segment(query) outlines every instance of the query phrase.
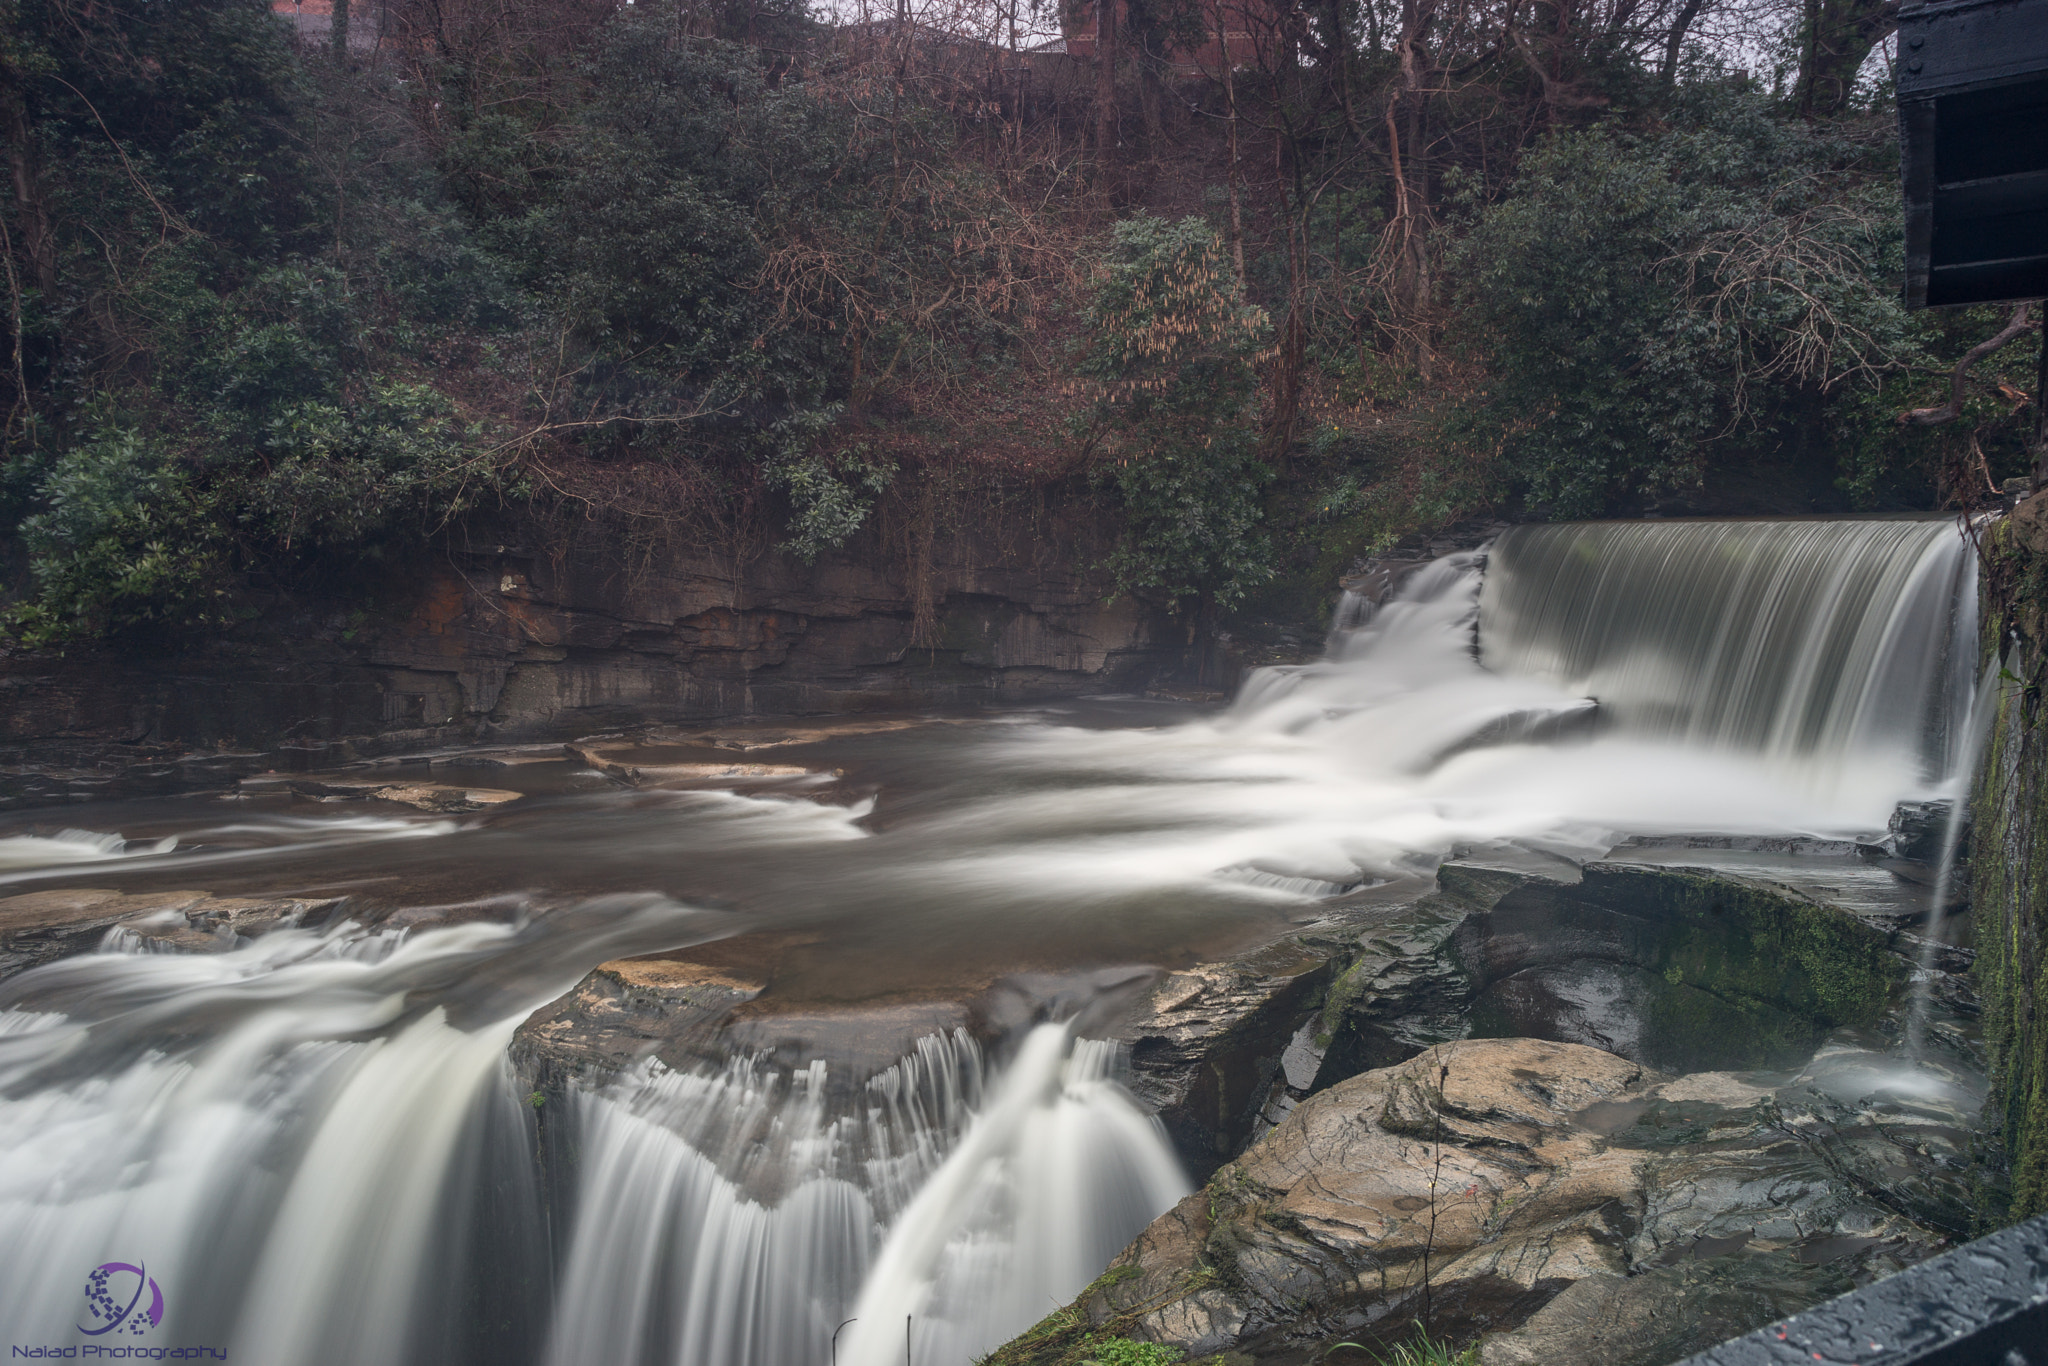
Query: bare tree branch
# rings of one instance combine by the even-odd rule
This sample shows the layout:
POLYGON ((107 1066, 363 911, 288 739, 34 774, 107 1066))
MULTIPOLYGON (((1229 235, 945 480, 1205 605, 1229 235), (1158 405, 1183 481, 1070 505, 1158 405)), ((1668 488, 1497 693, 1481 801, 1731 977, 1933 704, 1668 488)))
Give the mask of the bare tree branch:
POLYGON ((1901 413, 1897 420, 1900 425, 1934 426, 1953 421, 1961 415, 1965 394, 1964 386, 1968 372, 1977 363, 2024 334, 2036 329, 2031 317, 2031 303, 2016 304, 2007 325, 1991 338, 1968 351, 1951 372, 1951 392, 1947 402, 1937 407, 1914 409, 1901 413))

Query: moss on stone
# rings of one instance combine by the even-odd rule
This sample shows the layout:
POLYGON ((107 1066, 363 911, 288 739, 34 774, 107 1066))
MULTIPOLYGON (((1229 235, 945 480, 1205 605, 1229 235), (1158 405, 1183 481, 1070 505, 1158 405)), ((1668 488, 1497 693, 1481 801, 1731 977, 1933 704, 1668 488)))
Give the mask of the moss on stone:
MULTIPOLYGON (((1022 1334, 976 1361, 976 1366, 1080 1366, 1098 1359, 1110 1343, 1129 1341, 1141 1316, 1157 1305, 1143 1304, 1091 1324, 1088 1306, 1116 1286, 1140 1277, 1141 1269, 1133 1263, 1114 1265, 1083 1290, 1072 1303, 1054 1311, 1022 1334)), ((1171 1299, 1190 1287, 1182 1287, 1171 1299)))
POLYGON ((2010 1165, 2010 1205, 1999 1208, 1999 1181, 1986 1182, 1989 1207, 1980 1214, 1987 1228, 2048 1211, 2048 1020, 2042 1019, 2048 985, 2042 950, 2048 938, 2048 823, 2041 818, 2048 801, 2048 744, 2042 737, 2042 685, 2048 674, 2048 556, 2024 534, 2017 515, 1990 529, 1983 559, 1983 668, 2002 669, 2004 677, 1972 794, 1972 891, 1977 957, 1974 971, 1983 1006, 1984 1037, 1991 1066, 1990 1091, 1984 1113, 1990 1152, 2010 1165))
POLYGON ((1750 1012, 1762 1019, 1773 1011, 1804 1018, 1825 1028, 1868 1025, 1880 1017, 1904 971, 1887 935, 1844 911, 1752 883, 1708 873, 1595 864, 1589 870, 1581 896, 1597 905, 1657 922, 1663 929, 1654 960, 1644 965, 1673 985, 1690 987, 1732 1005, 1766 1008, 1750 1012))

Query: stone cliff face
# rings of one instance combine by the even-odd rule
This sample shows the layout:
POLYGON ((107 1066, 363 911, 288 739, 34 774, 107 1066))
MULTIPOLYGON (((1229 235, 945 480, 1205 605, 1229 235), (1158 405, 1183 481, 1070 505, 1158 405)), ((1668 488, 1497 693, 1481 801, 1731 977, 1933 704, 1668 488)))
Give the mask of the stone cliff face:
POLYGON ((2048 961, 2048 820, 2048 742, 2042 731, 2042 683, 2048 675, 2048 495, 2036 495, 1987 534, 1984 570, 1985 668, 2000 671, 1989 735, 1972 796, 1972 903, 1978 953, 1976 971, 1984 1008, 1984 1031, 1992 1069, 1992 1093, 1985 1109, 1985 1126, 2012 1171, 2011 1220, 2048 1211, 2048 1018, 2048 961))
POLYGON ((19 653, 0 660, 0 763, 72 766, 74 778, 12 793, 19 800, 105 792, 109 770, 171 787, 234 761, 193 758, 190 749, 258 751, 239 770, 282 765, 275 750, 296 751, 298 767, 364 752, 502 738, 568 736, 633 722, 974 705, 1140 686, 1177 666, 1186 650, 1163 615, 1112 590, 1101 570, 1116 535, 1111 519, 1074 491, 1059 502, 991 499, 972 519, 920 539, 877 526, 811 566, 778 551, 767 532, 718 545, 681 538, 635 544, 598 522, 547 525, 517 518, 479 519, 455 529, 374 605, 298 599, 214 638, 141 648, 19 653))

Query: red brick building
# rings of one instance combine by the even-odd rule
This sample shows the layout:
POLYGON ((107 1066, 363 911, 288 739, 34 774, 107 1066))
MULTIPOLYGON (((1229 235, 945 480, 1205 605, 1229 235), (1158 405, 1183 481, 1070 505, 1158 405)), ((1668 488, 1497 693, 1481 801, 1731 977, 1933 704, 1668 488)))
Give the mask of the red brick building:
MULTIPOLYGON (((1261 0, 1201 0, 1208 40, 1193 52, 1174 49, 1168 55, 1175 69, 1185 74, 1220 75, 1227 51, 1236 69, 1256 63, 1257 39, 1271 31, 1271 9, 1261 0)), ((1094 58, 1098 34, 1098 0, 1063 0, 1060 10, 1064 52, 1077 57, 1094 58)), ((1119 32, 1128 32, 1128 12, 1122 0, 1106 0, 1118 4, 1117 19, 1119 32)))
MULTIPOLYGON (((313 45, 331 44, 333 0, 272 0, 272 11, 291 23, 300 42, 313 45)), ((375 0, 351 0, 349 11, 349 47, 351 51, 374 49, 378 44, 382 28, 383 6, 375 0)))

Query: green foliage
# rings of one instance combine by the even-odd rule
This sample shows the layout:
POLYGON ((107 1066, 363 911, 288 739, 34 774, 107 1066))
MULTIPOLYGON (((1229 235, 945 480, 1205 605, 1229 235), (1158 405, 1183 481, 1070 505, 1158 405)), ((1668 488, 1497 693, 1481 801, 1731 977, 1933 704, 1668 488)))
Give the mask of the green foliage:
POLYGON ((1923 360, 1922 330, 1899 303, 1898 202, 1884 146, 1861 143, 1828 127, 1786 119, 1762 96, 1704 84, 1688 90, 1666 123, 1640 132, 1607 125, 1559 135, 1526 160, 1508 197, 1480 213, 1451 256, 1462 306, 1489 374, 1485 389, 1455 411, 1448 429, 1465 442, 1498 448, 1538 502, 1561 516, 1597 515, 1614 495, 1698 482, 1712 446, 1747 443, 1797 425, 1830 401, 1874 388, 1923 360))
POLYGON ((872 510, 875 497, 885 489, 897 471, 894 462, 871 457, 864 448, 822 454, 808 448, 827 414, 817 412, 782 424, 774 434, 782 438, 780 450, 764 465, 764 482, 771 489, 785 490, 790 501, 789 538, 782 546, 808 564, 826 549, 841 545, 859 529, 872 510))
POLYGON ((17 532, 32 557, 37 593, 12 611, 9 622, 15 634, 30 644, 45 644, 85 634, 162 619, 190 611, 217 594, 223 549, 219 527, 208 517, 187 473, 163 450, 129 428, 109 426, 57 457, 39 483, 41 510, 23 520, 17 532))
POLYGON ((751 52, 733 45, 678 36, 668 8, 639 6, 612 24, 585 72, 591 96, 557 138, 524 137, 497 121, 473 127, 461 154, 509 166, 525 160, 514 182, 531 186, 528 205, 484 223, 487 238, 592 357, 579 376, 578 407, 594 402, 633 413, 732 414, 742 404, 816 398, 818 364, 809 340, 777 326, 772 305, 750 287, 762 269, 765 224, 796 212, 796 203, 832 177, 839 144, 823 110, 798 87, 770 88, 751 52))
POLYGON ((1185 1352, 1179 1346, 1114 1337, 1094 1344, 1092 1360, 1102 1366, 1170 1366, 1185 1359, 1185 1352))
POLYGON ((1256 362, 1271 330, 1264 311, 1245 303, 1216 233, 1197 217, 1171 223, 1148 215, 1120 221, 1090 305, 1090 346, 1078 368, 1102 390, 1094 420, 1116 454, 1103 476, 1117 492, 1126 516, 1126 534, 1109 563, 1122 590, 1152 590, 1173 601, 1228 607, 1273 571, 1260 491, 1273 474, 1258 452, 1256 362))
MULTIPOLYGON (((1476 1344, 1461 1350, 1454 1348, 1448 1340, 1434 1337, 1421 1322, 1414 1323, 1415 1334, 1384 1353, 1373 1352, 1374 1360, 1382 1366, 1478 1366, 1479 1354, 1476 1344)), ((1343 1349, 1371 1351, 1362 1344, 1350 1341, 1333 1344, 1328 1351, 1343 1349)))
POLYGON ((96 15, 120 30, 86 36, 141 45, 164 63, 140 73, 89 43, 75 51, 53 37, 42 56, 56 93, 29 91, 66 305, 37 312, 48 326, 23 353, 32 420, 9 430, 5 481, 30 574, 14 586, 5 628, 27 643, 52 643, 145 626, 221 625, 245 613, 250 593, 377 557, 393 542, 412 541, 504 483, 506 471, 438 382, 449 350, 517 319, 501 273, 476 251, 397 124, 379 124, 373 90, 316 90, 301 77, 274 17, 263 6, 219 2, 186 7, 187 28, 96 15), (323 113, 345 131, 309 155, 299 121, 323 113), (86 125, 74 86, 95 91, 92 110, 121 110, 122 121, 86 125))
MULTIPOLYGON (((1456 1349, 1445 1339, 1434 1337, 1419 1321, 1415 1326, 1415 1335, 1382 1354, 1376 1354, 1376 1360, 1383 1366, 1477 1366, 1479 1355, 1476 1345, 1460 1350, 1456 1349)), ((1340 1346, 1357 1347, 1355 1343, 1345 1343, 1340 1346)))
MULTIPOLYGON (((1378 116, 1400 68, 1374 15, 1341 5, 1316 21, 1315 61, 1236 74, 1235 93, 1183 91, 1217 117, 1186 121, 1159 78, 1166 44, 1207 41, 1201 6, 1149 0, 1128 10, 1129 137, 1222 139, 1228 102, 1281 146, 1236 163, 1242 258, 1217 235, 1232 188, 1202 185, 1213 223, 1136 213, 1102 237, 1060 120, 1014 112, 977 66, 817 24, 798 0, 649 0, 626 6, 408 14, 417 36, 357 65, 297 52, 263 0, 125 4, 0 0, 0 91, 14 171, 0 187, 12 267, 1 505, 23 573, 7 590, 14 636, 41 641, 236 617, 269 592, 388 558, 483 499, 534 488, 657 527, 705 513, 740 526, 764 493, 788 511, 782 548, 807 561, 866 527, 903 469, 951 480, 954 459, 1034 479, 1066 468, 1065 431, 1123 524, 1107 566, 1118 585, 1200 620, 1226 609, 1302 619, 1351 560, 1412 530, 1508 503, 1585 516, 1749 462, 1828 464, 1847 505, 1891 508, 2025 469, 2021 347, 1982 363, 1952 428, 1900 427, 1899 411, 1943 400, 1947 366, 1998 321, 1979 309, 1908 317, 1899 307, 1896 185, 1880 82, 1841 119, 1805 118, 1690 54, 1668 83, 1640 47, 1576 30, 1542 37, 1545 79, 1464 24, 1437 33, 1439 69, 1466 73, 1386 123, 1414 115, 1416 218, 1390 182, 1378 116), (1074 416, 1053 395, 1090 395, 1074 416)), ((1169 178, 1114 190, 1185 204, 1169 178)), ((1222 163, 1211 144, 1180 163, 1206 181, 1222 163)))

